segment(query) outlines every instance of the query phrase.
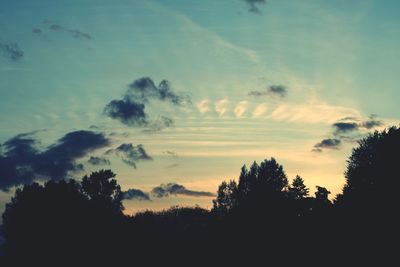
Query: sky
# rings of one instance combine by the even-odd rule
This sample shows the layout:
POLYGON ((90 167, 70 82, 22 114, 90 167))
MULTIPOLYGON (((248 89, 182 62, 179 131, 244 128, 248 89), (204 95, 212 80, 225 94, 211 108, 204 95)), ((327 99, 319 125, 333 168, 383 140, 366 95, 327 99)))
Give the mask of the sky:
POLYGON ((346 1, 342 0, 267 0, 137 0, 21 1, 0 0, 0 185, 0 212, 18 187, 31 183, 80 177, 100 169, 113 169, 124 193, 125 212, 129 214, 146 209, 160 210, 175 205, 210 207, 218 186, 223 180, 238 179, 241 166, 273 157, 282 165, 290 180, 299 174, 313 193, 316 185, 327 187, 333 197, 342 190, 347 159, 358 140, 372 131, 400 124, 399 106, 400 32, 399 1, 381 0, 346 1))

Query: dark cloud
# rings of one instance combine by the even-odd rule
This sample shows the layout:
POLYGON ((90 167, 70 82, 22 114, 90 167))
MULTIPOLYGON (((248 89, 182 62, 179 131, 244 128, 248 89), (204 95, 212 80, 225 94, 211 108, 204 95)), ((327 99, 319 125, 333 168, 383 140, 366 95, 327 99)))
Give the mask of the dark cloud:
POLYGON ((363 122, 362 122, 361 126, 364 128, 368 129, 372 129, 376 127, 379 127, 384 125, 384 122, 382 120, 378 120, 371 116, 370 119, 363 122))
POLYGON ((38 34, 39 35, 43 34, 43 31, 41 29, 37 28, 33 28, 32 31, 33 34, 38 34))
POLYGON ((76 29, 70 29, 60 25, 56 24, 52 24, 48 27, 50 31, 65 32, 69 34, 73 37, 77 39, 83 39, 92 40, 92 36, 89 34, 76 29))
POLYGON ((143 146, 144 145, 138 144, 140 145, 135 146, 132 144, 122 144, 115 149, 111 149, 106 152, 106 154, 115 154, 121 158, 123 162, 135 168, 136 168, 136 165, 137 161, 144 160, 152 160, 152 158, 148 155, 143 146))
POLYGON ((151 201, 149 194, 142 191, 143 190, 135 189, 130 189, 121 193, 123 193, 123 199, 130 200, 151 201))
POLYGON ((24 55, 24 51, 20 48, 18 44, 14 42, 4 42, 0 41, 0 51, 3 55, 5 57, 13 61, 17 61, 21 59, 24 55))
POLYGON ((186 189, 187 188, 182 185, 181 185, 174 183, 169 183, 167 184, 163 184, 152 189, 151 194, 152 192, 152 195, 158 198, 167 197, 170 195, 184 195, 198 197, 212 197, 216 195, 210 192, 199 191, 195 191, 186 189))
POLYGON ((276 95, 281 97, 285 97, 287 93, 287 88, 285 86, 279 85, 272 85, 268 88, 268 92, 273 95, 276 95))
POLYGON ((122 123, 129 126, 143 126, 148 125, 147 116, 145 112, 145 104, 135 102, 126 97, 125 96, 123 100, 113 100, 107 104, 104 110, 104 113, 111 118, 118 120, 122 123))
POLYGON ((84 39, 91 40, 92 38, 93 37, 89 34, 84 32, 78 31, 80 30, 68 29, 67 32, 69 32, 74 38, 79 39, 84 39))
POLYGON ((131 100, 143 103, 147 103, 150 99, 157 99, 163 101, 169 102, 176 105, 182 105, 190 101, 188 95, 179 94, 175 93, 171 88, 170 83, 166 80, 162 80, 157 87, 154 82, 151 78, 147 77, 142 77, 129 84, 127 94, 126 92, 126 97, 130 98, 131 100))
POLYGON ((342 142, 354 143, 358 140, 363 137, 365 130, 368 130, 384 125, 383 121, 376 119, 377 115, 372 115, 366 120, 354 117, 346 117, 339 120, 331 126, 335 129, 333 133, 335 138, 330 139, 326 139, 319 143, 315 145, 312 151, 321 152, 323 148, 329 148, 338 149, 342 142))
POLYGON ((355 132, 361 129, 365 129, 369 130, 384 125, 384 123, 382 120, 378 120, 375 115, 370 115, 368 119, 363 121, 356 118, 350 117, 348 117, 344 118, 337 122, 332 125, 335 129, 335 133, 336 135, 341 134, 346 134, 350 133, 355 132))
POLYGON ((318 152, 322 152, 323 149, 338 149, 341 144, 341 140, 339 139, 325 139, 323 140, 315 145, 314 144, 314 149, 311 151, 318 152))
POLYGON ((353 132, 358 130, 359 128, 359 124, 355 122, 337 122, 332 125, 335 129, 335 134, 339 134, 353 132))
POLYGON ((45 21, 43 26, 42 28, 38 27, 32 29, 32 33, 38 35, 43 35, 47 29, 47 31, 56 32, 60 32, 65 33, 76 39, 82 39, 91 40, 93 39, 91 35, 90 34, 77 29, 71 29, 67 27, 58 24, 54 24, 48 21, 45 21))
POLYGON ((190 103, 190 99, 187 95, 175 93, 172 89, 168 81, 164 80, 157 86, 151 78, 147 77, 143 77, 136 80, 128 85, 128 89, 121 99, 117 100, 113 100, 107 104, 104 110, 104 113, 111 118, 118 120, 124 124, 130 126, 135 126, 148 127, 147 131, 159 131, 165 128, 173 126, 173 119, 165 116, 161 116, 157 119, 153 121, 149 120, 148 115, 145 110, 146 104, 154 100, 157 100, 180 106, 190 103))
POLYGON ((40 180, 60 180, 66 178, 69 172, 79 171, 83 170, 83 164, 76 164, 76 160, 85 156, 94 150, 105 147, 109 145, 109 141, 103 134, 90 131, 75 131, 66 134, 54 144, 49 146, 42 151, 37 148, 38 141, 30 134, 21 134, 16 136, 5 142, 2 146, 3 150, 0 156, 0 189, 6 190, 13 186, 32 183, 35 179, 40 180))
POLYGON ((266 91, 251 91, 247 94, 250 96, 260 97, 261 96, 265 96, 269 93, 266 91))
POLYGON ((100 157, 92 156, 91 156, 88 161, 88 163, 92 164, 93 165, 110 165, 110 161, 108 159, 100 157))
POLYGON ((282 85, 272 85, 261 91, 251 91, 247 94, 250 96, 253 96, 258 97, 270 95, 268 96, 278 96, 282 98, 286 96, 287 94, 287 87, 286 87, 282 85))
POLYGON ((268 1, 264 0, 242 0, 245 1, 249 6, 249 12, 252 12, 257 14, 261 14, 261 11, 258 6, 260 4, 264 4, 268 1))

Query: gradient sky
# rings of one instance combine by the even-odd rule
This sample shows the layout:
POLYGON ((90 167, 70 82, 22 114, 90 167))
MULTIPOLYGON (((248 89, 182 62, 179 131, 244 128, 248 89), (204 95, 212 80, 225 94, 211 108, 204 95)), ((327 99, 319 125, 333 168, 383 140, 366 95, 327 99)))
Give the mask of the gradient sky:
MULTIPOLYGON (((45 149, 70 132, 81 130, 101 132, 110 140, 109 144, 73 160, 84 165, 84 171, 68 173, 68 177, 78 178, 99 168, 112 168, 124 191, 133 188, 148 192, 160 184, 175 183, 185 186, 189 193, 158 198, 150 194, 151 201, 133 199, 124 201, 127 213, 147 208, 160 209, 175 205, 199 205, 210 208, 212 198, 195 192, 215 192, 221 180, 237 179, 242 165, 272 157, 282 164, 290 180, 299 173, 313 192, 315 185, 326 186, 335 196, 343 186, 346 161, 356 140, 371 131, 398 124, 400 120, 399 106, 400 32, 400 1, 378 0, 349 1, 341 0, 270 0, 265 4, 257 4, 258 12, 249 11, 251 0, 130 0, 28 1, 0 0, 0 144, 21 133, 28 133, 39 141, 37 149, 45 149), (143 77, 150 77, 156 85, 168 79, 172 92, 186 94, 191 101, 180 105, 158 99, 146 102, 146 113, 154 124, 163 116, 173 119, 174 124, 162 129, 154 129, 151 125, 127 125, 106 115, 104 108, 110 101, 121 99, 131 83, 143 77), (122 144, 142 145, 152 160, 136 159, 136 168, 122 161, 117 153, 106 153, 122 144), (91 165, 86 161, 92 156, 107 158, 111 165, 91 165)), ((0 211, 11 197, 15 188, 7 192, 0 192, 0 211)))

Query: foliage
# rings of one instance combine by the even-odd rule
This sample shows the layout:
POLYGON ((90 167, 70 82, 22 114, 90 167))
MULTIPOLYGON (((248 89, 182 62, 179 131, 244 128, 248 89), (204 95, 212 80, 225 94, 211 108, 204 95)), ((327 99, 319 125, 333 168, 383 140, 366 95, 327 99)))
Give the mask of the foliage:
POLYGON ((304 181, 301 177, 297 175, 288 189, 288 196, 293 199, 298 200, 304 199, 304 198, 308 197, 309 193, 309 190, 304 183, 304 181))

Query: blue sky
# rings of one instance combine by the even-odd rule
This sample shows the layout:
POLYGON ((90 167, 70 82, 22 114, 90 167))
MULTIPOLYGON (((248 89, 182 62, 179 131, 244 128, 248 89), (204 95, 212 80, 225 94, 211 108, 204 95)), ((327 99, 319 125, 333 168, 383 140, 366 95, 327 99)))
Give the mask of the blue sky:
MULTIPOLYGON (((195 192, 215 192, 219 183, 225 179, 236 179, 242 165, 274 156, 284 167, 290 179, 299 173, 312 190, 316 184, 328 187, 334 194, 339 193, 344 181, 345 162, 355 144, 355 140, 371 131, 399 123, 398 84, 400 27, 399 2, 386 0, 365 1, 271 0, 259 5, 260 14, 249 11, 249 5, 243 0, 188 0, 72 1, 0 1, 0 144, 19 134, 33 132, 39 149, 45 149, 70 132, 84 130, 104 133, 110 144, 73 159, 75 164, 84 163, 84 170, 68 173, 68 177, 79 177, 93 170, 106 167, 114 170, 123 189, 135 188, 148 192, 160 184, 177 183, 195 192), (169 81, 171 92, 187 96, 191 101, 179 106, 159 98, 145 102, 149 122, 146 126, 127 125, 106 115, 103 108, 113 100, 122 100, 132 81, 149 76, 156 86, 164 79, 169 81), (106 153, 122 144, 142 145, 152 160, 137 159, 136 169, 122 161, 116 153, 106 153), (110 165, 97 166, 86 163, 91 156, 108 158, 110 165), (163 117, 173 118, 174 124, 155 130, 153 126, 163 117), (334 125, 339 122, 357 125, 355 129, 347 131, 334 125), (283 94, 274 92, 271 88, 282 88, 283 94), (367 121, 374 121, 373 127, 365 127, 367 121), (16 44, 17 48, 10 51, 10 44, 16 44)), ((211 207, 212 197, 180 194, 149 201, 125 200, 127 213, 146 208, 160 209, 177 204, 211 207)), ((1 206, 11 198, 14 188, 9 192, 0 192, 1 206)))

